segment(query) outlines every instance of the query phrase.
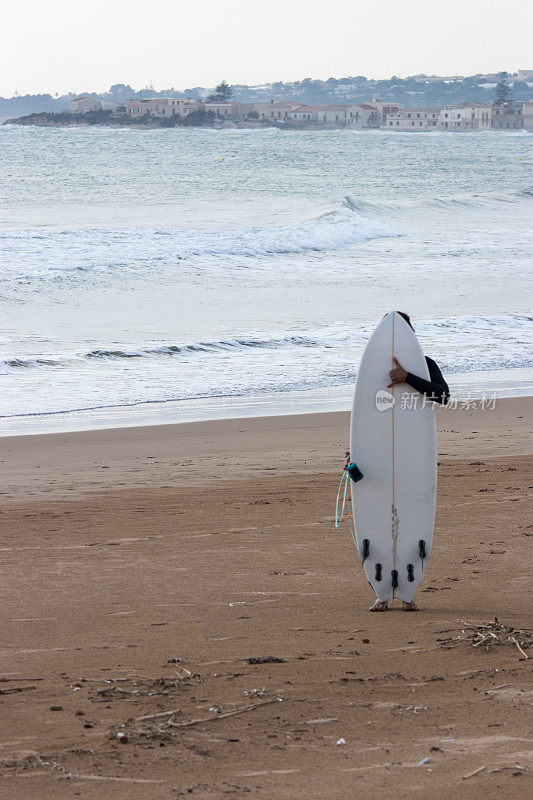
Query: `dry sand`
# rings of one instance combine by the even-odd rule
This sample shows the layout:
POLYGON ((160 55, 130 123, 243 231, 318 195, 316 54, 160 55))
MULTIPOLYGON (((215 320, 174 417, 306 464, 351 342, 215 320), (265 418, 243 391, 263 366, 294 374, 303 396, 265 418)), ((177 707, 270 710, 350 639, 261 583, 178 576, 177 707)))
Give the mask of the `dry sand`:
POLYGON ((526 419, 531 399, 502 400, 494 411, 439 411, 439 493, 434 551, 418 596, 421 613, 367 613, 372 596, 346 531, 332 527, 334 498, 348 432, 348 415, 337 413, 7 438, 1 439, 2 602, 0 652, 0 798, 59 798, 260 798, 266 800, 345 798, 516 798, 531 793, 530 663, 513 643, 474 648, 460 619, 482 624, 496 617, 509 626, 527 627, 530 608, 527 493, 531 480, 531 449, 526 419), (265 656, 283 660, 254 664, 248 660, 265 656))

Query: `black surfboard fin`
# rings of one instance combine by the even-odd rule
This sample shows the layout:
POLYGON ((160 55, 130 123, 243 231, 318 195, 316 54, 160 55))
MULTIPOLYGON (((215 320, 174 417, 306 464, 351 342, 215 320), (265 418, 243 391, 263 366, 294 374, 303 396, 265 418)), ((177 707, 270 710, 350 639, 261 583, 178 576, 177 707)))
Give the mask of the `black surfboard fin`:
POLYGON ((396 589, 398 586, 398 570, 394 569, 391 571, 392 585, 393 589, 396 589))
POLYGON ((407 566, 408 580, 409 582, 413 582, 415 580, 414 575, 414 565, 412 564, 408 564, 407 566))
POLYGON ((362 545, 363 543, 361 555, 362 559, 362 563, 365 563, 364 562, 369 555, 370 543, 368 539, 364 539, 362 545))
POLYGON ((380 563, 376 563, 375 568, 375 580, 377 581, 381 581, 382 577, 382 566, 380 563))
POLYGON ((423 560, 427 558, 425 541, 423 540, 419 540, 419 557, 423 560))

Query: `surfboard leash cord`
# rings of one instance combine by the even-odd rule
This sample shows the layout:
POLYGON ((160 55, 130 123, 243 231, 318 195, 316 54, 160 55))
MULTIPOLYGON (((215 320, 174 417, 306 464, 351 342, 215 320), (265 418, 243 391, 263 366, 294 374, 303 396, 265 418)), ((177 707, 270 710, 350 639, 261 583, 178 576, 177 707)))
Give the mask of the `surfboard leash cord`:
POLYGON ((336 499, 335 516, 335 528, 339 528, 342 523, 346 508, 348 512, 349 530, 352 540, 359 555, 359 549, 357 543, 354 527, 352 524, 352 514, 351 501, 348 495, 348 488, 350 480, 349 473, 345 470, 344 470, 340 480, 336 499), (342 492, 342 504, 339 515, 339 507, 342 492))

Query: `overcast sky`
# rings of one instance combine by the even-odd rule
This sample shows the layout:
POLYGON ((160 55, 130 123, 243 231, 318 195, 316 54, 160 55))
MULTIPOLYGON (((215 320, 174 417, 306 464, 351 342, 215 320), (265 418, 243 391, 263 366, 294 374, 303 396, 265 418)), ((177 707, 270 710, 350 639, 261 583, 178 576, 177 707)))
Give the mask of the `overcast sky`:
POLYGON ((348 0, 115 0, 7 0, 1 16, 0 94, 81 91, 85 90, 104 91, 113 83, 127 83, 138 89, 152 83, 157 88, 213 87, 223 76, 231 83, 257 84, 269 81, 364 75, 368 77, 406 76, 421 73, 447 75, 531 68, 531 3, 521 0, 506 4, 498 0, 348 0))

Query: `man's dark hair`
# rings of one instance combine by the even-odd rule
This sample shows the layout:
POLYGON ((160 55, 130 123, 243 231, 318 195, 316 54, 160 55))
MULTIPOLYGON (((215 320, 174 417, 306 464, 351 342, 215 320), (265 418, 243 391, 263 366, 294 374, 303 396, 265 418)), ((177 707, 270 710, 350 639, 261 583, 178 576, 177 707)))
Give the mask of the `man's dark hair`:
POLYGON ((412 326, 410 318, 408 314, 404 312, 397 311, 396 313, 397 313, 408 323, 410 327, 414 330, 413 326, 412 326))

